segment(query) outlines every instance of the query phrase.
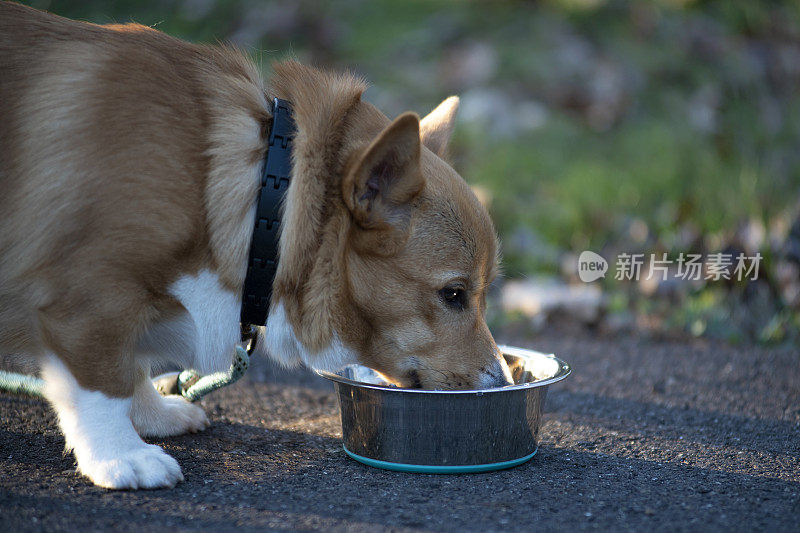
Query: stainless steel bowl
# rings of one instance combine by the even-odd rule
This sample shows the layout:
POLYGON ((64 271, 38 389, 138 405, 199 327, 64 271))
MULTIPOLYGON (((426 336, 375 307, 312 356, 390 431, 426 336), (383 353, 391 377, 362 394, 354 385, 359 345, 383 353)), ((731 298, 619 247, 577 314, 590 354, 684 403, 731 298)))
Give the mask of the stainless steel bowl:
POLYGON ((397 388, 388 383, 378 372, 360 365, 350 365, 335 373, 317 371, 319 375, 333 381, 340 400, 344 450, 353 458, 368 465, 393 470, 430 473, 456 473, 490 471, 518 465, 530 459, 536 453, 543 406, 548 386, 567 377, 571 370, 567 363, 551 355, 514 347, 500 346, 514 378, 515 385, 489 389, 448 391, 397 388))

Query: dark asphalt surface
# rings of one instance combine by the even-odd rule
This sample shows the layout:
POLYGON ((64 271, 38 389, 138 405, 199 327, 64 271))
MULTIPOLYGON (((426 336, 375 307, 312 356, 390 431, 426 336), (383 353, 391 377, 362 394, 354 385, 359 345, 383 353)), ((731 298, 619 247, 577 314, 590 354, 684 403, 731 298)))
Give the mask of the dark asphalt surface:
POLYGON ((573 365, 573 376, 550 388, 539 454, 529 463, 507 471, 468 475, 425 475, 388 472, 365 467, 347 458, 341 448, 338 409, 329 384, 307 374, 277 370, 265 361, 256 361, 245 380, 202 401, 214 425, 202 434, 155 441, 179 460, 187 480, 171 490, 116 492, 95 488, 75 473, 72 457, 62 455, 63 442, 48 406, 36 399, 0 394, 0 531, 166 530, 386 531, 627 530, 719 530, 800 531, 800 350, 731 347, 706 340, 684 342, 550 333, 523 344, 536 349, 555 352, 573 365))

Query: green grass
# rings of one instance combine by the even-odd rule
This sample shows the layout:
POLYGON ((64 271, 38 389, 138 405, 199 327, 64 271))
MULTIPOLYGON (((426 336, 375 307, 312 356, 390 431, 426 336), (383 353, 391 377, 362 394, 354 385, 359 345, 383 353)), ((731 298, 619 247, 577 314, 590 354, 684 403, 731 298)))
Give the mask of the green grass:
MULTIPOLYGON (((460 124, 454 143, 455 162, 467 180, 492 192, 492 213, 502 239, 507 240, 522 227, 559 252, 598 249, 611 242, 625 244, 624 227, 633 218, 646 224, 652 238, 648 245, 677 253, 681 244, 676 237, 686 226, 697 230, 708 246, 724 241, 742 222, 757 219, 767 227, 788 217, 800 192, 800 101, 797 75, 781 69, 776 51, 796 46, 800 29, 800 3, 789 1, 714 0, 681 2, 664 0, 566 0, 491 2, 354 0, 332 3, 304 2, 272 4, 242 0, 216 0, 202 17, 193 16, 186 6, 204 2, 116 0, 37 0, 33 4, 65 16, 103 23, 133 20, 183 38, 199 41, 225 40, 250 18, 252 8, 274 5, 285 13, 289 5, 297 6, 290 30, 266 35, 246 48, 264 62, 293 54, 305 61, 356 70, 377 86, 368 92, 391 115, 409 107, 423 114, 450 93, 468 93, 474 86, 457 84, 442 75, 452 52, 475 40, 489 45, 497 60, 490 77, 477 83, 515 104, 521 101, 539 102, 548 117, 538 129, 494 138, 479 124, 460 124), (593 68, 605 65, 622 76, 622 111, 608 124, 594 125, 580 104, 570 103, 565 93, 594 87, 593 68), (707 131, 692 126, 692 102, 705 98, 713 101, 714 127, 707 131), (589 54, 579 66, 568 67, 583 54, 589 54)), ((676 318, 695 331, 708 331, 726 319, 713 313, 727 304, 717 297, 693 296, 676 318)), ((506 249, 506 272, 516 276, 558 271, 558 260, 552 255, 506 249)), ((774 338, 795 319, 779 318, 767 337, 774 338)))
MULTIPOLYGON (((300 18, 320 18, 320 24, 337 25, 339 36, 324 54, 323 62, 355 68, 406 105, 424 112, 455 87, 442 87, 437 76, 447 50, 464 39, 489 42, 498 57, 497 73, 484 84, 545 103, 550 116, 541 129, 513 138, 491 139, 479 128, 461 127, 455 148, 461 171, 469 181, 489 188, 494 196, 494 213, 500 233, 506 235, 518 225, 527 225, 555 246, 568 249, 603 245, 618 229, 621 217, 641 217, 657 235, 667 235, 678 224, 689 221, 705 234, 727 230, 753 216, 767 221, 788 207, 800 185, 800 158, 794 153, 800 141, 800 93, 777 96, 782 123, 776 132, 764 126, 760 98, 775 92, 745 67, 740 32, 769 32, 769 13, 799 14, 795 3, 780 3, 777 12, 748 1, 689 2, 690 9, 676 9, 673 2, 587 2, 554 0, 541 5, 516 2, 485 3, 374 0, 342 2, 334 6, 299 2, 300 18), (595 130, 580 113, 551 104, 547 89, 559 77, 557 41, 575 35, 594 48, 596 57, 633 73, 627 110, 609 129, 595 130), (711 134, 691 129, 685 103, 707 85, 718 93, 717 129, 711 134), (730 48, 711 60, 686 47, 687 28, 711 17, 717 18, 710 26, 730 48), (636 16, 656 18, 648 35, 637 29, 636 16), (407 72, 414 67, 432 78, 423 84, 407 72)), ((257 4, 235 0, 217 0, 202 18, 187 17, 189 3, 174 1, 42 1, 32 3, 68 17, 104 22, 139 21, 183 38, 205 41, 227 38, 257 4)), ((306 24, 290 36, 265 37, 253 48, 275 58, 293 52, 314 62, 312 24, 306 24)))

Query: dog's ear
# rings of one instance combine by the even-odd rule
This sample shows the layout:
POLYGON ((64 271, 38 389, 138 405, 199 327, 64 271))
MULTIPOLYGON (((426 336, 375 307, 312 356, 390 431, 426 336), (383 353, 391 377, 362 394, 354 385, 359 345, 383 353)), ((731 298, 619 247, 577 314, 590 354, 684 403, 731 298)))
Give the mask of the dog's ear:
POLYGON ((447 154, 447 150, 454 126, 455 117, 459 104, 459 98, 456 96, 451 96, 446 99, 434 109, 434 110, 421 120, 420 127, 420 131, 423 144, 430 150, 440 157, 445 158, 447 154))
POLYGON ((358 157, 357 161, 342 183, 343 198, 358 227, 375 237, 385 233, 384 238, 398 233, 405 234, 410 216, 410 202, 422 189, 425 183, 420 167, 420 153, 421 147, 418 116, 413 113, 405 113, 393 121, 358 157))

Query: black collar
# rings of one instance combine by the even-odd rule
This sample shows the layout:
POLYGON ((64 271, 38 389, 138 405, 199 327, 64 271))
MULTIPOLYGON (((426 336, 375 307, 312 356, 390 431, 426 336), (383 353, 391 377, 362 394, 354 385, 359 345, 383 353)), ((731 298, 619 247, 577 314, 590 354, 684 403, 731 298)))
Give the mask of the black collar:
POLYGON ((241 315, 242 330, 249 329, 250 325, 265 326, 268 313, 273 284, 278 262, 279 228, 281 220, 280 211, 281 205, 289 187, 291 171, 292 142, 296 132, 291 106, 289 102, 275 98, 273 102, 272 124, 267 152, 265 156, 256 211, 255 224, 250 247, 247 272, 243 288, 241 315))

